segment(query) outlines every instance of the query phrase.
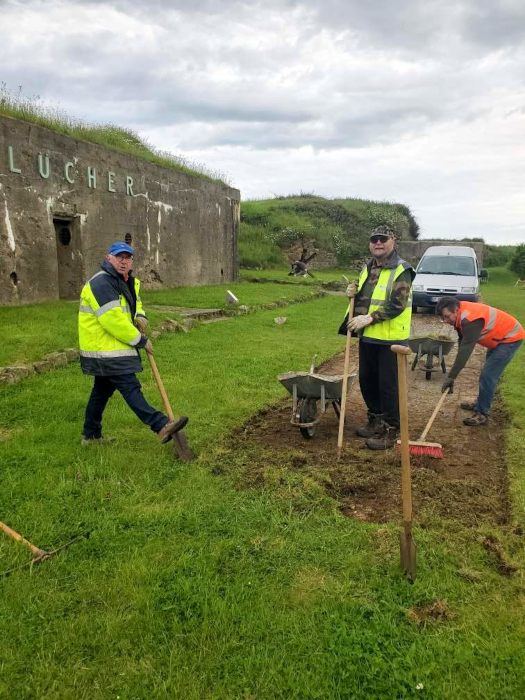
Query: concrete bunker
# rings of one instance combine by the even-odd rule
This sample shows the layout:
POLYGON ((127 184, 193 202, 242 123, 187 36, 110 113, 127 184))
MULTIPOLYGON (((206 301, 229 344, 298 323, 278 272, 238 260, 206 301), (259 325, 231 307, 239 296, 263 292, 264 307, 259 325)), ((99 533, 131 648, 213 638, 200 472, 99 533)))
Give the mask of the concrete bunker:
POLYGON ((110 243, 118 239, 128 241, 136 250, 134 269, 145 287, 169 287, 220 283, 236 280, 238 273, 237 250, 240 204, 240 192, 221 182, 163 167, 126 154, 65 136, 38 125, 0 115, 0 304, 28 303, 48 299, 76 299, 86 279, 97 271, 110 243))

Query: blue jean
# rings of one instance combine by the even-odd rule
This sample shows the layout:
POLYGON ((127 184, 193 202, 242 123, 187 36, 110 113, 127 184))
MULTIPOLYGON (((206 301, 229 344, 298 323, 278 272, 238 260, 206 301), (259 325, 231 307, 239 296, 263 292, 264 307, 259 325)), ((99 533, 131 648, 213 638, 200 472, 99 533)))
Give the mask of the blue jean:
POLYGON ((487 351, 485 362, 480 375, 479 382, 479 394, 474 408, 475 412, 485 415, 489 415, 490 409, 498 382, 505 368, 521 345, 523 341, 520 340, 512 343, 500 344, 494 348, 487 351))
POLYGON ((86 407, 83 434, 85 438, 100 438, 102 434, 102 415, 108 402, 115 390, 119 391, 128 405, 141 421, 147 425, 156 433, 168 422, 167 416, 152 407, 146 400, 142 393, 140 382, 134 374, 123 374, 125 375, 95 376, 92 391, 86 407))

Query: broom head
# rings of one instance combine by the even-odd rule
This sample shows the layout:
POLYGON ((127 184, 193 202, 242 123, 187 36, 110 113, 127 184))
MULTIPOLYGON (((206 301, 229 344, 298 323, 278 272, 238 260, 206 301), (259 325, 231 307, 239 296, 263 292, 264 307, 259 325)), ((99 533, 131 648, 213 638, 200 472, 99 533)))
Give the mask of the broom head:
MULTIPOLYGON (((442 445, 438 443, 425 442, 419 441, 409 441, 409 451, 411 456, 428 456, 434 458, 443 458, 444 454, 442 445)), ((400 440, 398 440, 396 444, 400 445, 400 440)))

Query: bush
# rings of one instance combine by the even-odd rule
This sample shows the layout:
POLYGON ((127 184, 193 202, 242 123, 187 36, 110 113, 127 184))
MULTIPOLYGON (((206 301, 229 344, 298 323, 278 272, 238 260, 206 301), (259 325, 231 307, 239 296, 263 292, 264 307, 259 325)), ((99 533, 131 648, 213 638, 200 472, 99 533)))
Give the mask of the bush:
POLYGON ((521 244, 516 247, 515 252, 511 260, 510 265, 510 269, 518 275, 520 279, 525 278, 525 244, 521 244))

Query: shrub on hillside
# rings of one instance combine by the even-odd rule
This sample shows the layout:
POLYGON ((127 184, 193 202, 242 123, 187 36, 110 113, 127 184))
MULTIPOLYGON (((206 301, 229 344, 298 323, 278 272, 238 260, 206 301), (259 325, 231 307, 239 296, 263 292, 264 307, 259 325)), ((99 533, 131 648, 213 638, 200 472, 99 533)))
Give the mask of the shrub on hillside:
POLYGON ((517 246, 509 266, 511 270, 517 274, 521 279, 525 279, 525 244, 521 244, 517 246))

